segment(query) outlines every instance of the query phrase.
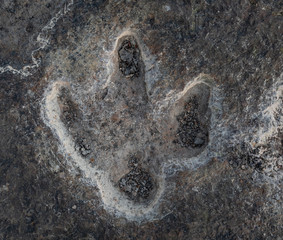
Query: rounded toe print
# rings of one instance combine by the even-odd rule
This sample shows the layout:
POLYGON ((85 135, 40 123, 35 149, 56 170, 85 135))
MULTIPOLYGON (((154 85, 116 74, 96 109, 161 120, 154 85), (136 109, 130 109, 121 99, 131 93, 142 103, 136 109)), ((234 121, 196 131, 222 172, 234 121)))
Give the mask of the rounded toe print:
POLYGON ((51 129, 54 135, 59 140, 59 148, 64 158, 73 168, 81 171, 84 178, 98 187, 102 203, 106 210, 111 213, 121 215, 132 220, 146 219, 156 217, 159 205, 166 193, 166 174, 163 169, 176 158, 180 161, 190 161, 190 158, 198 155, 205 149, 209 142, 210 109, 209 104, 211 86, 202 80, 192 81, 180 92, 159 102, 151 99, 148 94, 146 79, 146 65, 144 59, 143 48, 135 34, 124 34, 118 38, 111 58, 113 69, 105 85, 94 94, 91 109, 91 122, 85 120, 87 115, 85 107, 81 107, 80 92, 74 91, 69 81, 54 81, 46 90, 42 107, 42 115, 45 122, 51 129))
POLYGON ((176 131, 176 138, 174 143, 179 145, 188 149, 193 149, 199 152, 204 147, 208 144, 209 136, 209 127, 210 113, 208 107, 210 91, 208 86, 202 83, 200 83, 195 86, 191 88, 189 92, 184 97, 180 102, 180 112, 175 114, 177 114, 176 119, 178 127, 176 131))
POLYGON ((119 62, 119 68, 124 76, 129 77, 138 77, 140 73, 141 69, 141 60, 140 51, 137 43, 135 39, 131 36, 127 36, 119 41, 121 42, 120 46, 121 45, 118 50, 119 62))

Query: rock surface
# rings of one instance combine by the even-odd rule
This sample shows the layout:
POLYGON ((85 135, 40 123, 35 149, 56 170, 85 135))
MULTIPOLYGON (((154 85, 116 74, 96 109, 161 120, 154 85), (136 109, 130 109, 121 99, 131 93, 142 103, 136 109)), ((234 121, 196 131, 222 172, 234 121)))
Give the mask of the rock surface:
POLYGON ((0 149, 0 239, 228 239, 281 239, 283 235, 283 113, 283 80, 282 1, 247 0, 135 1, 59 1, 42 0, 32 1, 0 0, 0 53, 1 140, 0 149))

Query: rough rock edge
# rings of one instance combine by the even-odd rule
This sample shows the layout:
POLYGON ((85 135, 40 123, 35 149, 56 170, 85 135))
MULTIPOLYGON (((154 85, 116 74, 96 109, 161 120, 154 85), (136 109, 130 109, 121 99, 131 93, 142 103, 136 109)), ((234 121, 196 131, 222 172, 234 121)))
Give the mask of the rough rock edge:
POLYGON ((36 39, 36 42, 38 42, 40 46, 40 47, 32 51, 31 54, 32 64, 23 66, 22 69, 16 69, 12 67, 14 66, 8 65, 9 66, 0 67, 0 74, 2 74, 6 72, 10 72, 13 74, 18 74, 22 77, 26 77, 31 75, 33 74, 33 70, 39 67, 41 61, 40 59, 35 57, 35 53, 36 53, 41 50, 43 50, 48 46, 50 42, 48 38, 48 32, 54 28, 58 20, 68 13, 71 9, 70 7, 74 4, 74 0, 69 0, 69 2, 65 4, 64 8, 60 10, 55 15, 48 23, 46 26, 44 26, 38 35, 36 39))

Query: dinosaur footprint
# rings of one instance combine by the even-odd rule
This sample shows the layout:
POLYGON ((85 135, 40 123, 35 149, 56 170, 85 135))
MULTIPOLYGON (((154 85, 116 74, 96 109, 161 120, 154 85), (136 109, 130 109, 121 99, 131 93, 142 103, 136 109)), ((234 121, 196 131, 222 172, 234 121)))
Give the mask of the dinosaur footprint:
POLYGON ((65 158, 75 167, 79 168, 89 180, 97 185, 100 191, 101 198, 106 209, 113 212, 118 212, 131 219, 144 218, 152 214, 156 208, 165 188, 165 178, 163 170, 164 166, 173 159, 179 159, 183 161, 189 161, 191 157, 196 156, 204 150, 209 141, 209 130, 210 112, 209 107, 210 87, 203 77, 187 85, 184 90, 160 102, 153 102, 148 94, 145 78, 145 64, 143 60, 143 53, 137 38, 132 34, 124 35, 117 40, 113 55, 113 71, 106 85, 95 94, 92 114, 89 121, 85 121, 83 109, 76 103, 79 93, 72 91, 67 81, 56 81, 47 89, 42 108, 43 119, 60 141, 61 151, 65 154, 65 158))

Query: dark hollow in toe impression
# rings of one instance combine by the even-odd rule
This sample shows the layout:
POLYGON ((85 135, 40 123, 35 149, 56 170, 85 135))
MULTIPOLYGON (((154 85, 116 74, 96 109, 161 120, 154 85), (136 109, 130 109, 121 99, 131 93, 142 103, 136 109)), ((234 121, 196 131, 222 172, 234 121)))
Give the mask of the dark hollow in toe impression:
POLYGON ((80 114, 78 105, 74 102, 71 96, 70 90, 66 88, 63 88, 60 93, 59 98, 58 96, 59 103, 61 110, 61 117, 60 115, 61 120, 67 127, 71 127, 74 123, 77 119, 78 120, 80 114))
POLYGON ((148 97, 146 88, 145 75, 145 67, 142 56, 142 52, 139 47, 138 40, 132 35, 127 35, 118 39, 116 50, 117 62, 117 71, 116 75, 112 78, 115 83, 116 90, 115 101, 123 102, 131 116, 138 117, 144 116, 147 109, 148 97))
POLYGON ((140 73, 140 63, 139 65, 140 57, 140 51, 138 45, 136 41, 133 37, 129 37, 123 41, 118 51, 119 61, 119 68, 122 73, 127 77, 138 77, 140 73))
POLYGON ((197 98, 194 96, 187 101, 184 107, 184 111, 177 117, 177 121, 179 122, 179 126, 177 130, 177 139, 176 141, 182 145, 184 147, 190 147, 195 148, 202 147, 206 142, 207 144, 208 136, 208 132, 207 127, 202 124, 201 123, 198 115, 198 107, 199 109, 197 98))
POLYGON ((131 170, 130 172, 125 175, 120 179, 118 183, 120 190, 126 194, 129 198, 135 202, 139 202, 139 203, 148 201, 148 200, 154 191, 154 181, 150 174, 141 166, 142 164, 139 157, 135 156, 131 156, 128 162, 128 166, 131 170))
POLYGON ((149 196, 151 192, 153 189, 153 180, 149 173, 144 170, 145 169, 139 168, 135 168, 132 170, 127 174, 119 180, 119 186, 122 191, 125 192, 128 197, 132 200, 137 201, 146 200, 149 196))

